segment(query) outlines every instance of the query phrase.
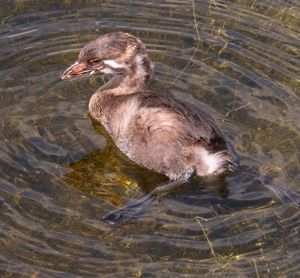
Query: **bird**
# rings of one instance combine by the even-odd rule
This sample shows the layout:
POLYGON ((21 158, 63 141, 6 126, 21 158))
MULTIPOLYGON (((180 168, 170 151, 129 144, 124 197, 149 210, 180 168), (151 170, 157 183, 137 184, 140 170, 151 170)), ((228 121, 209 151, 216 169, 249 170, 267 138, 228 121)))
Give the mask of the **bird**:
POLYGON ((102 124, 115 144, 129 159, 146 168, 169 177, 168 181, 155 187, 153 191, 138 199, 130 202, 125 206, 110 213, 102 218, 110 222, 123 222, 143 214, 144 210, 159 196, 188 181, 194 176, 201 177, 216 176, 232 168, 238 169, 238 165, 230 148, 228 141, 212 116, 201 107, 178 99, 149 90, 148 85, 152 75, 153 67, 144 44, 140 39, 128 33, 120 32, 105 33, 85 45, 79 53, 78 60, 63 72, 61 79, 100 74, 112 76, 110 80, 100 88, 91 96, 88 107, 91 117, 102 124))

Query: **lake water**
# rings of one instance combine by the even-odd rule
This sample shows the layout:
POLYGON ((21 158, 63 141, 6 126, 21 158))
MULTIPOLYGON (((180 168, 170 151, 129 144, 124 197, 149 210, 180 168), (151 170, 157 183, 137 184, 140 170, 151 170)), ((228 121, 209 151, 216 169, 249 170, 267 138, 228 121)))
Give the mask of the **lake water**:
POLYGON ((125 225, 111 225, 102 221, 101 217, 111 211, 144 194, 165 178, 135 165, 125 158, 112 143, 101 126, 91 120, 86 112, 90 95, 108 79, 99 77, 62 81, 59 76, 75 60, 82 46, 99 35, 114 31, 129 32, 144 40, 154 65, 154 75, 150 85, 152 90, 203 106, 215 117, 237 152, 242 164, 262 175, 268 175, 291 190, 300 192, 300 88, 299 84, 300 52, 300 5, 298 0, 227 1, 215 0, 168 1, 78 0, 51 1, 0 0, 0 277, 285 277, 300 277, 300 210, 288 204, 283 204, 261 183, 242 173, 232 173, 216 179, 206 179, 188 184, 161 199, 144 217, 125 225))

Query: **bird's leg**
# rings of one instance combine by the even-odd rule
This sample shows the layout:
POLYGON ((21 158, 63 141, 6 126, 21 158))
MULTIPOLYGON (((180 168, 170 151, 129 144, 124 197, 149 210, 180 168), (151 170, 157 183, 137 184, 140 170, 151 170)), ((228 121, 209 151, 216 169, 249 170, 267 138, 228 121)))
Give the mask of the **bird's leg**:
POLYGON ((102 219, 111 223, 123 223, 133 218, 136 218, 143 215, 147 210, 153 203, 157 198, 162 196, 178 186, 183 184, 189 181, 189 180, 193 175, 195 171, 194 167, 187 171, 179 178, 175 180, 163 183, 157 186, 154 190, 140 198, 137 199, 130 202, 126 205, 117 210, 105 215, 102 219))

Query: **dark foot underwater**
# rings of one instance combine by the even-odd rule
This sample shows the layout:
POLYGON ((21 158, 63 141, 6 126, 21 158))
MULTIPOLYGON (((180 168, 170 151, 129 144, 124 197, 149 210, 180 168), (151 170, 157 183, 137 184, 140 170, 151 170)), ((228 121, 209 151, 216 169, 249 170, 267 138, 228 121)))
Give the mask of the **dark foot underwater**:
POLYGON ((173 189, 183 184, 188 182, 192 177, 195 171, 195 168, 192 168, 186 172, 182 177, 176 180, 160 184, 152 191, 142 197, 137 199, 130 202, 126 205, 104 216, 102 219, 110 223, 117 223, 121 224, 126 222, 132 219, 135 219, 142 216, 147 212, 149 208, 154 205, 155 201, 161 197, 169 193, 173 189))
MULTIPOLYGON (((135 220, 141 217, 154 205, 157 200, 167 194, 176 187, 188 182, 192 176, 194 171, 189 172, 179 180, 165 183, 158 185, 154 190, 140 198, 137 199, 130 202, 126 205, 116 210, 109 213, 101 219, 105 221, 112 224, 123 224, 132 220, 135 220)), ((239 167, 240 168, 235 168, 235 170, 249 175, 260 182, 273 193, 280 202, 284 204, 288 204, 296 208, 300 208, 300 194, 294 191, 288 189, 284 186, 272 180, 272 178, 265 176, 260 176, 247 170, 245 170, 239 167)))

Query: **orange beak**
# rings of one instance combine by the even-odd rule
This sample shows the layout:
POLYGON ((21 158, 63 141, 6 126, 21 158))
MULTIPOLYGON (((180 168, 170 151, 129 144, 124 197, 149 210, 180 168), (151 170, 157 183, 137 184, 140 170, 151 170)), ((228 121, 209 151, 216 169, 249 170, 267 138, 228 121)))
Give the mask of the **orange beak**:
POLYGON ((94 69, 90 67, 84 63, 76 61, 78 62, 76 62, 64 71, 65 72, 61 75, 61 79, 69 79, 75 76, 80 76, 94 73, 94 69))

